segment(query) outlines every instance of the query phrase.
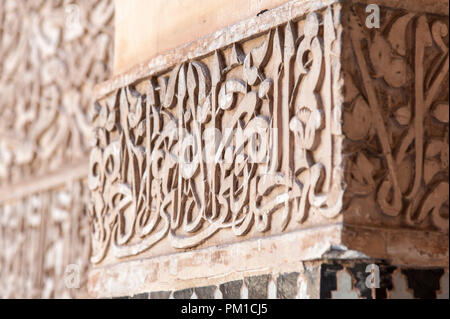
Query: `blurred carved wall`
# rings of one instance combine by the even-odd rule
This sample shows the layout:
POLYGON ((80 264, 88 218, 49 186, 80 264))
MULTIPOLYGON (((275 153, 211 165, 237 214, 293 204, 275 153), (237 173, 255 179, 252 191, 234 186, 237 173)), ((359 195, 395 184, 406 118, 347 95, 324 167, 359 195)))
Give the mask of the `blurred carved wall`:
POLYGON ((112 74, 113 24, 114 6, 112 0, 83 0, 79 1, 59 0, 31 0, 27 1, 1 0, 0 5, 0 298, 55 298, 87 296, 86 283, 90 251, 88 211, 87 168, 90 136, 89 117, 95 84, 102 82, 112 74))

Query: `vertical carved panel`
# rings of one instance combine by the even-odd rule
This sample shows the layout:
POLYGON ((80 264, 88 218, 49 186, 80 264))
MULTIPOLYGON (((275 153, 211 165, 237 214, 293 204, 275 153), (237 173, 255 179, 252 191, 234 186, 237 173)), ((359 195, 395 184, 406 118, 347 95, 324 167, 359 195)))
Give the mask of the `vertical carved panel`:
POLYGON ((90 246, 90 230, 87 206, 89 194, 85 181, 77 181, 68 186, 64 189, 52 192, 50 196, 51 205, 48 207, 45 230, 43 276, 43 297, 46 298, 59 296, 68 297, 87 296, 86 283, 89 268, 90 246), (67 282, 70 285, 68 274, 70 269, 67 269, 68 265, 74 265, 74 271, 79 271, 79 289, 66 289, 67 282))
POLYGON ((2 254, 0 254, 0 295, 4 298, 51 298, 80 297, 87 296, 86 283, 89 264, 90 248, 89 220, 87 211, 88 191, 84 181, 76 181, 61 188, 40 193, 0 206, 0 241, 2 254), (76 265, 80 280, 78 289, 66 287, 66 267, 70 265, 76 265))
POLYGON ((364 26, 365 14, 363 5, 349 8, 345 24, 349 30, 345 45, 348 49, 345 55, 345 105, 343 130, 347 138, 344 150, 348 159, 346 169, 347 190, 345 219, 351 223, 438 230, 448 232, 449 222, 449 185, 448 104, 449 58, 448 17, 382 8, 381 29, 368 29, 364 26))
POLYGON ((93 229, 93 263, 141 254, 156 254, 284 232, 308 226, 325 224, 339 219, 343 195, 340 147, 342 137, 340 129, 340 58, 341 42, 340 5, 310 14, 301 20, 289 21, 251 40, 243 41, 210 53, 207 57, 186 61, 164 72, 122 88, 97 102, 94 110, 95 146, 91 153, 89 183, 93 196, 91 214, 93 229))
POLYGON ((88 111, 92 103, 94 86, 109 77, 112 58, 112 28, 114 7, 112 0, 88 0, 74 1, 44 0, 16 1, 5 0, 0 2, 0 245, 0 298, 54 298, 87 296, 86 284, 90 253, 90 229, 87 207, 89 199, 86 177, 88 172, 80 173, 87 158, 91 131, 88 111), (68 289, 66 279, 73 278, 66 273, 68 265, 75 265, 80 276, 79 289, 75 289, 77 277, 72 282, 74 289, 68 289))
POLYGON ((89 146, 90 130, 87 112, 92 103, 93 87, 98 83, 106 79, 110 72, 108 62, 112 57, 112 28, 113 2, 109 0, 93 1, 45 1, 34 0, 30 1, 3 1, 0 5, 0 90, 2 94, 0 98, 0 186, 19 182, 26 178, 56 170, 62 166, 82 160, 86 156, 89 146))

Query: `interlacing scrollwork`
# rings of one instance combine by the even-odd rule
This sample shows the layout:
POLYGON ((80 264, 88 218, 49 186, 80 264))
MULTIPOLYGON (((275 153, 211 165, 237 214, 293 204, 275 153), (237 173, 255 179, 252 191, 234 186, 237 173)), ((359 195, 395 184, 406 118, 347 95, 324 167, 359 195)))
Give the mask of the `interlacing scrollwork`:
POLYGON ((41 192, 0 206, 0 281, 0 297, 5 298, 70 298, 87 296, 87 273, 89 269, 89 258, 91 250, 88 213, 86 204, 90 193, 84 181, 75 181, 56 189, 41 192), (74 266, 79 280, 75 289, 71 289, 67 284, 67 270, 69 265, 74 266))
POLYGON ((448 231, 449 191, 448 99, 449 59, 448 17, 405 12, 387 9, 380 29, 366 29, 363 24, 362 6, 354 6, 348 16, 352 52, 348 58, 356 63, 347 67, 345 79, 346 95, 344 118, 344 133, 349 139, 345 151, 349 156, 347 176, 350 211, 359 209, 354 196, 372 200, 383 221, 392 224, 448 231))
POLYGON ((165 238, 171 247, 183 249, 195 247, 222 230, 233 236, 281 232, 303 224, 316 224, 339 215, 343 195, 339 150, 341 132, 339 122, 340 98, 340 9, 331 7, 321 12, 308 14, 305 21, 290 21, 257 37, 213 52, 208 57, 179 64, 165 74, 137 82, 99 100, 94 107, 95 146, 91 153, 89 183, 92 192, 91 219, 94 251, 92 261, 98 264, 111 250, 111 255, 117 258, 140 254, 165 238))
POLYGON ((110 72, 109 60, 112 60, 112 29, 114 5, 112 0, 55 1, 31 0, 29 1, 3 1, 0 5, 0 90, 2 94, 0 98, 0 186, 11 185, 31 176, 42 175, 71 163, 76 163, 87 157, 91 129, 87 112, 92 104, 94 86, 108 77, 110 72))
POLYGON ((113 18, 114 8, 112 0, 29 0, 25 1, 1 0, 0 5, 0 298, 62 298, 87 297, 87 279, 91 249, 89 221, 87 207, 89 200, 86 164, 91 134, 88 112, 92 103, 94 86, 110 76, 112 57, 113 18))

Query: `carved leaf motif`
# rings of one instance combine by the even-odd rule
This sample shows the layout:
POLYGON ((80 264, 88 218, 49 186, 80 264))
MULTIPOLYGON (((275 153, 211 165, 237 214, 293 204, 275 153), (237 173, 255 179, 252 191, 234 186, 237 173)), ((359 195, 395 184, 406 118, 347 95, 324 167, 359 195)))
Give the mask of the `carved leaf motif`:
POLYGON ((438 160, 434 159, 426 159, 424 162, 424 180, 426 184, 429 184, 435 175, 440 171, 441 167, 441 166, 438 160))
POLYGON ((146 133, 146 124, 144 120, 137 125, 135 131, 136 135, 136 139, 144 137, 146 133))
POLYGON ((219 51, 216 50, 214 53, 214 57, 212 66, 211 71, 211 77, 213 86, 215 86, 222 81, 223 75, 222 73, 224 68, 223 61, 222 57, 219 51))
POLYGON ((402 106, 395 111, 395 118, 400 125, 408 125, 410 122, 411 118, 411 114, 410 107, 408 106, 402 106))
POLYGON ((395 58, 391 60, 389 67, 385 67, 386 71, 384 75, 384 79, 391 87, 395 88, 399 88, 404 86, 409 80, 411 76, 410 73, 411 73, 408 66, 403 58, 395 58))
POLYGON ((230 59, 230 67, 234 67, 243 64, 245 59, 245 55, 239 45, 239 44, 234 43, 236 44, 233 44, 232 51, 230 59))
POLYGON ((211 95, 208 95, 203 104, 198 106, 197 113, 198 121, 201 123, 208 123, 211 118, 211 95))
POLYGON ((352 140, 361 140, 365 138, 370 130, 372 122, 371 113, 368 104, 362 96, 358 96, 353 105, 353 109, 351 113, 346 111, 344 114, 344 123, 353 123, 350 125, 345 125, 344 130, 345 134, 352 140))
POLYGON ((443 52, 448 52, 448 46, 444 43, 443 39, 448 33, 448 28, 446 24, 441 21, 437 21, 433 23, 432 28, 432 36, 434 40, 439 47, 442 51, 443 52))
POLYGON ((196 94, 198 90, 198 81, 196 75, 195 73, 194 75, 193 65, 191 64, 189 64, 187 74, 186 84, 187 88, 188 94, 192 102, 194 102, 194 99, 196 94))
POLYGON ((144 115, 142 103, 142 97, 141 95, 137 95, 134 90, 130 89, 128 96, 128 99, 130 102, 128 117, 129 125, 130 123, 131 128, 135 128, 138 124, 144 115))
POLYGON ((434 118, 443 123, 449 123, 449 104, 441 103, 440 103, 436 105, 432 111, 432 114, 434 118))
POLYGON ((409 159, 405 159, 398 167, 398 181, 400 189, 402 193, 406 193, 408 190, 411 184, 412 180, 413 165, 411 161, 409 159))
POLYGON ((286 27, 284 49, 284 55, 285 63, 287 63, 295 54, 296 44, 295 46, 297 36, 293 25, 291 22, 288 22, 286 27))
POLYGON ((184 64, 180 66, 180 69, 178 74, 177 89, 177 99, 180 101, 182 101, 185 97, 187 93, 187 88, 186 69, 186 65, 184 64))
POLYGON ((442 169, 448 167, 448 146, 447 142, 438 140, 432 140, 428 145, 426 149, 425 155, 424 170, 424 179, 427 184, 431 181, 435 174, 439 172, 442 169))
POLYGON ((383 77, 387 84, 394 88, 399 88, 405 85, 411 77, 411 72, 409 67, 403 58, 390 56, 392 50, 388 41, 383 37, 378 32, 370 46, 370 51, 369 53, 372 64, 376 72, 375 77, 383 77))
POLYGON ((115 109, 113 112, 112 110, 108 116, 107 120, 104 127, 105 127, 105 129, 109 131, 113 131, 115 129, 116 125, 116 114, 115 109))
POLYGON ((351 75, 347 72, 345 72, 344 75, 344 84, 345 82, 344 88, 345 92, 344 97, 344 101, 347 102, 352 102, 354 98, 360 94, 359 91, 355 85, 351 75))
POLYGON ((314 143, 316 130, 320 127, 321 123, 321 114, 317 109, 311 112, 308 108, 303 108, 300 112, 299 116, 291 119, 290 124, 290 130, 296 133, 299 139, 300 144, 299 146, 303 149, 310 150, 314 143))
POLYGON ((271 30, 267 35, 264 41, 260 46, 255 48, 251 50, 251 54, 253 59, 254 65, 258 67, 263 67, 268 61, 271 45, 270 47, 271 42, 272 32, 271 30))
POLYGON ((195 69, 197 74, 199 83, 198 82, 199 87, 198 92, 199 102, 202 104, 210 92, 211 88, 211 79, 209 71, 207 67, 202 63, 197 61, 193 61, 191 64, 195 69))
POLYGON ((254 64, 253 59, 251 54, 248 54, 245 59, 244 62, 244 73, 243 71, 244 76, 244 80, 250 85, 257 85, 262 77, 258 69, 258 67, 252 66, 254 64))
POLYGON ((426 149, 425 156, 427 158, 432 158, 439 154, 441 151, 443 146, 443 142, 439 140, 432 140, 428 145, 426 149))
POLYGON ((259 83, 259 81, 263 79, 263 75, 259 70, 267 63, 270 51, 271 45, 272 32, 269 33, 264 41, 260 46, 253 49, 251 51, 244 59, 244 71, 243 69, 244 80, 251 85, 255 85, 259 83))
POLYGON ((349 166, 348 171, 351 176, 349 180, 351 181, 351 191, 356 194, 363 195, 370 194, 368 193, 372 192, 375 186, 375 183, 373 179, 374 166, 361 151, 357 157, 355 162, 349 166))
POLYGON ((443 181, 436 186, 432 190, 426 197, 417 215, 415 217, 411 208, 407 211, 407 222, 410 224, 418 224, 422 222, 427 216, 431 214, 431 219, 434 225, 441 230, 448 231, 449 225, 448 216, 441 216, 441 210, 444 205, 448 205, 449 191, 449 185, 447 181, 443 181))
POLYGON ((261 84, 258 91, 258 97, 262 99, 270 95, 270 93, 272 89, 273 83, 272 79, 265 79, 261 84))
POLYGON ((376 77, 380 77, 383 76, 386 67, 389 63, 390 59, 390 53, 391 49, 389 43, 378 33, 376 33, 375 37, 372 43, 371 42, 369 53, 372 64, 376 72, 376 77))
POLYGON ((223 84, 220 89, 218 99, 218 104, 221 109, 226 110, 233 106, 235 101, 235 93, 241 93, 245 94, 247 91, 246 83, 241 80, 237 79, 230 79, 223 84))
POLYGON ((163 101, 163 107, 170 108, 174 106, 175 104, 174 98, 175 94, 176 84, 178 76, 178 75, 181 65, 178 65, 178 66, 174 68, 170 74, 169 80, 165 93, 163 101))
POLYGON ((405 56, 406 52, 406 30, 408 25, 411 20, 415 15, 415 13, 409 13, 397 19, 392 26, 389 34, 388 39, 393 49, 401 56, 405 56))

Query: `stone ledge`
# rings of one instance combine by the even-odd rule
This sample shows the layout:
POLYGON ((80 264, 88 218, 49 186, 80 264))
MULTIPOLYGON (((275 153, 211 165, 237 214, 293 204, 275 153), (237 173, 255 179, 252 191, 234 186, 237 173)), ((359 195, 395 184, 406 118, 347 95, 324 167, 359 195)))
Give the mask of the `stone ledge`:
POLYGON ((151 258, 128 261, 109 266, 95 267, 90 271, 88 289, 92 297, 113 297, 160 291, 179 290, 210 285, 216 285, 250 276, 266 274, 276 274, 295 271, 304 267, 304 263, 325 260, 388 260, 393 265, 409 268, 448 268, 448 236, 437 232, 425 233, 413 230, 365 228, 338 224, 309 229, 261 239, 253 239, 228 245, 212 247, 151 258), (437 245, 445 241, 447 245, 437 245))
POLYGON ((448 268, 424 268, 402 267, 389 264, 379 260, 347 260, 331 261, 325 260, 321 262, 306 262, 295 271, 276 274, 266 274, 246 277, 216 285, 212 285, 176 290, 172 290, 144 293, 127 296, 113 297, 113 299, 320 299, 421 299, 448 299, 449 295, 448 286, 448 268), (367 285, 367 281, 371 275, 370 271, 374 264, 378 266, 379 274, 378 287, 370 289, 367 285))
POLYGON ((226 281, 241 279, 245 276, 262 274, 270 272, 288 272, 298 268, 303 261, 319 259, 331 250, 331 246, 340 244, 341 225, 331 225, 260 239, 254 239, 223 246, 218 246, 145 259, 134 260, 113 265, 93 268, 90 273, 88 287, 90 294, 94 297, 103 297, 120 296, 147 292, 189 288, 222 283, 226 281))

